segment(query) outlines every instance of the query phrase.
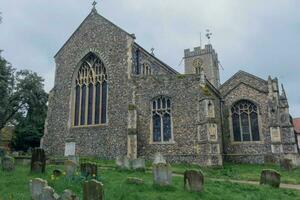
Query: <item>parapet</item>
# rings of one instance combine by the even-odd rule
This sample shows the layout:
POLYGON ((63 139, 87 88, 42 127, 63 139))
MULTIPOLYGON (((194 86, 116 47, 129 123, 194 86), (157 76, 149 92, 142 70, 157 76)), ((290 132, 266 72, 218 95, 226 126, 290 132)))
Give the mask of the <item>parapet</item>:
POLYGON ((203 49, 200 47, 195 47, 192 51, 189 49, 185 49, 184 52, 184 57, 192 57, 204 54, 212 53, 215 54, 215 50, 213 49, 211 44, 207 44, 203 49))

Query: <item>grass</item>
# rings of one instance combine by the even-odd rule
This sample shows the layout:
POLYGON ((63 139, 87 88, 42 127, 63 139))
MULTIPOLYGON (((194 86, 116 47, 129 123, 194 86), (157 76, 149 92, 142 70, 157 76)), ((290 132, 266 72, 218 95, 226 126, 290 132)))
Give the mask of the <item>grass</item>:
MULTIPOLYGON (((280 189, 276 189, 266 186, 245 185, 226 182, 211 181, 206 179, 203 193, 192 193, 188 192, 183 189, 183 177, 173 177, 173 183, 171 187, 163 188, 153 186, 152 175, 148 173, 126 171, 122 172, 113 169, 105 170, 100 169, 100 180, 104 183, 106 200, 157 200, 182 199, 186 200, 209 199, 231 199, 229 200, 242 199, 246 200, 249 199, 283 199, 287 200, 292 199, 300 199, 300 192, 295 190, 280 189), (145 181, 145 185, 131 185, 125 182, 127 177, 136 177, 141 178, 145 181)), ((30 197, 28 184, 30 179, 38 177, 48 180, 48 184, 56 190, 60 194, 66 189, 70 189, 82 198, 82 180, 78 175, 72 179, 68 179, 64 177, 55 180, 51 180, 51 174, 54 169, 62 168, 62 166, 47 165, 47 173, 43 175, 31 174, 29 172, 29 166, 17 166, 15 172, 4 172, 0 170, 0 200, 30 200, 30 197)))
MULTIPOLYGON (((174 173, 183 174, 186 169, 200 169, 204 173, 205 177, 213 178, 228 179, 238 180, 259 181, 260 179, 260 174, 263 169, 272 169, 278 171, 281 175, 281 182, 283 183, 296 184, 300 184, 300 167, 297 168, 291 171, 286 171, 281 169, 278 165, 272 164, 264 164, 260 165, 254 164, 242 164, 224 163, 223 167, 200 167, 196 165, 188 164, 172 164, 172 169, 174 173)), ((100 160, 89 158, 82 158, 81 161, 87 161, 94 162, 103 167, 115 167, 115 162, 110 160, 100 160)), ((147 161, 147 169, 151 170, 151 163, 147 161)))

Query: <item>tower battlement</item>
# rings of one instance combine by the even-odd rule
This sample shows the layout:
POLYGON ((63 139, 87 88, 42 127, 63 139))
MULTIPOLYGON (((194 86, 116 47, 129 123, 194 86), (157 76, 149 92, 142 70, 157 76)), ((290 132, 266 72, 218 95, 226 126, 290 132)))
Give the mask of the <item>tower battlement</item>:
POLYGON ((184 57, 186 57, 184 58, 197 56, 210 53, 218 55, 214 52, 216 51, 213 49, 211 44, 206 44, 204 48, 199 47, 195 47, 193 50, 189 49, 185 49, 184 52, 184 57))

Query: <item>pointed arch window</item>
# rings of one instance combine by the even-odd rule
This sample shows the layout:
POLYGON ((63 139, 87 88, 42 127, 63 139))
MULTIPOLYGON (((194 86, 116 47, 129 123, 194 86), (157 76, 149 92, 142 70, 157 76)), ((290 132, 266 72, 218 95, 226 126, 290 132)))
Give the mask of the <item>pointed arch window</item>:
POLYGON ((151 68, 149 63, 145 63, 141 66, 143 66, 142 69, 143 76, 144 75, 151 75, 151 68))
POLYGON ((232 124, 233 136, 234 141, 259 141, 260 139, 259 129, 258 116, 258 109, 256 105, 249 101, 245 100, 241 100, 233 105, 231 109, 232 124))
POLYGON ((160 96, 152 100, 152 141, 156 143, 157 142, 162 142, 160 143, 167 142, 173 142, 172 124, 171 103, 171 99, 167 97, 160 96))
POLYGON ((92 125, 107 124, 107 97, 108 89, 107 76, 106 69, 102 61, 93 53, 89 53, 82 61, 79 69, 75 79, 74 95, 73 112, 73 126, 87 126, 92 125))

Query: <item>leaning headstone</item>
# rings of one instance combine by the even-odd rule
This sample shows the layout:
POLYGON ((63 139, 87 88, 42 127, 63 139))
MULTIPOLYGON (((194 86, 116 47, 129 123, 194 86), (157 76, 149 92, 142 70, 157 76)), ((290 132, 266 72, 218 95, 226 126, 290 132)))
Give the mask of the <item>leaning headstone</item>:
POLYGON ((29 185, 31 197, 32 200, 40 200, 41 198, 42 192, 44 187, 48 186, 47 181, 39 178, 34 178, 36 179, 30 180, 29 185))
POLYGON ((190 191, 197 192, 201 192, 203 189, 204 181, 204 177, 202 172, 201 171, 191 170, 186 170, 184 173, 184 188, 190 191))
POLYGON ((171 185, 172 181, 172 172, 170 164, 164 163, 159 163, 157 164, 153 164, 153 180, 155 185, 164 186, 166 186, 171 185))
POLYGON ((54 169, 53 171, 53 175, 54 177, 58 177, 62 176, 63 172, 59 169, 54 169))
POLYGON ((131 169, 130 162, 130 161, 127 156, 117 156, 116 161, 117 168, 125 170, 129 170, 131 169))
POLYGON ((70 190, 66 189, 68 190, 64 190, 63 194, 61 196, 60 200, 79 200, 79 197, 75 196, 77 195, 75 194, 70 190))
POLYGON ((64 163, 64 167, 66 174, 67 177, 75 176, 73 175, 75 174, 77 170, 77 165, 78 167, 77 163, 73 162, 75 161, 70 160, 66 160, 64 163))
POLYGON ((156 153, 154 157, 154 161, 153 164, 164 163, 166 164, 167 163, 164 157, 161 153, 157 152, 159 153, 156 153))
POLYGON ((80 167, 81 173, 82 176, 89 177, 97 177, 98 173, 97 170, 97 166, 96 164, 88 163, 81 163, 80 167))
POLYGON ((11 157, 6 155, 6 156, 3 157, 1 163, 3 172, 4 171, 9 171, 7 172, 11 171, 14 171, 15 169, 15 163, 14 158, 11 157))
POLYGON ((95 180, 90 180, 92 181, 85 181, 83 185, 83 200, 104 200, 104 190, 103 185, 102 183, 95 180))
POLYGON ((280 182, 281 176, 277 171, 270 169, 266 169, 268 170, 264 170, 261 172, 260 183, 261 184, 265 184, 269 185, 273 187, 277 187, 277 189, 280 185, 280 182))
POLYGON ((44 173, 45 171, 46 164, 46 160, 45 151, 43 149, 39 148, 34 148, 32 152, 31 163, 31 172, 44 173))
POLYGON ((134 177, 128 177, 126 181, 127 181, 127 183, 131 184, 140 185, 144 184, 144 180, 134 177))
POLYGON ((55 192, 53 188, 49 186, 47 186, 42 189, 42 193, 40 199, 41 200, 58 200, 60 199, 59 195, 55 192))
POLYGON ((145 161, 144 159, 140 158, 136 159, 135 159, 131 161, 131 166, 133 170, 144 171, 146 170, 145 161))
POLYGON ((280 167, 285 170, 290 171, 295 168, 295 167, 292 160, 291 159, 283 158, 285 159, 280 159, 280 167))

